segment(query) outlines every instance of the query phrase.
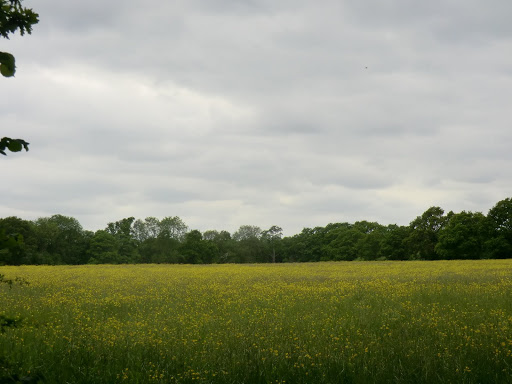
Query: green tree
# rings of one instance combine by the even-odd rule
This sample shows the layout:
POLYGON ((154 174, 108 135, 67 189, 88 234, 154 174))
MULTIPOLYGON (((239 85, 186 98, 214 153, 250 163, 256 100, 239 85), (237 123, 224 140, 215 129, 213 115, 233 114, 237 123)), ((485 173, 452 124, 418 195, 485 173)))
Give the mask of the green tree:
POLYGON ((300 234, 295 235, 290 239, 285 242, 288 243, 286 261, 295 261, 304 262, 313 261, 328 260, 331 258, 325 259, 326 257, 330 257, 328 249, 326 249, 326 243, 324 238, 326 234, 326 228, 322 227, 317 227, 313 228, 304 228, 300 234))
POLYGON ((137 247, 137 241, 135 240, 133 226, 135 219, 134 217, 128 217, 115 222, 108 223, 105 231, 116 238, 118 245, 117 251, 119 255, 119 259, 118 262, 125 263, 137 262, 139 258, 139 253, 137 247))
POLYGON ((165 217, 160 221, 159 226, 159 235, 175 239, 179 241, 183 240, 188 231, 188 226, 184 223, 182 219, 177 216, 172 217, 165 217))
POLYGON ((35 249, 36 245, 35 243, 36 239, 33 224, 29 221, 21 219, 17 217, 8 217, 6 218, 0 219, 0 264, 10 265, 31 264, 36 264, 37 262, 35 249))
POLYGON ((354 225, 347 223, 343 223, 338 225, 328 232, 323 241, 322 252, 323 253, 322 260, 333 260, 337 261, 342 260, 353 260, 358 257, 358 252, 357 245, 361 239, 365 236, 364 232, 359 228, 354 227, 354 225))
POLYGON ((132 238, 132 226, 135 220, 135 217, 130 217, 119 220, 115 222, 111 222, 107 224, 106 231, 115 236, 130 238, 132 238))
MULTIPOLYGON (((33 25, 38 23, 38 14, 32 11, 32 9, 26 8, 21 5, 22 0, 0 0, 0 36, 9 40, 9 35, 19 31, 22 36, 26 33, 31 34, 33 25)), ((13 152, 19 152, 24 148, 27 152, 29 143, 22 139, 14 139, 7 137, 0 138, 0 154, 6 155, 6 150, 13 152)), ((12 54, 5 52, 0 52, 0 74, 5 77, 13 77, 16 71, 15 59, 12 54)))
POLYGON ((203 240, 201 232, 197 230, 192 230, 186 234, 183 242, 180 247, 180 252, 183 256, 185 263, 192 264, 207 264, 212 263, 218 251, 213 243, 203 240))
POLYGON ((149 238, 139 244, 138 249, 140 256, 140 261, 144 263, 183 263, 183 257, 179 252, 180 242, 172 238, 162 236, 154 238, 149 238))
POLYGON ((176 263, 183 262, 183 258, 180 254, 178 250, 188 230, 187 226, 178 216, 173 217, 166 217, 161 220, 154 217, 147 217, 144 221, 139 219, 134 222, 131 231, 133 237, 139 244, 138 248, 142 263, 176 263))
POLYGON ((123 262, 119 254, 119 244, 117 238, 112 234, 104 230, 97 230, 90 240, 90 245, 87 254, 89 259, 88 262, 92 264, 101 264, 105 263, 112 264, 118 264, 123 262))
POLYGON ((442 259, 479 259, 483 257, 484 253, 484 244, 488 236, 487 219, 481 212, 476 213, 463 211, 459 213, 450 215, 448 221, 439 231, 438 242, 435 249, 442 259))
POLYGON ((278 247, 283 235, 283 231, 281 227, 273 225, 269 229, 262 232, 261 236, 263 241, 269 246, 272 264, 276 262, 276 248, 278 247))
POLYGON ((138 241, 142 243, 148 239, 155 238, 159 236, 160 230, 160 220, 154 217, 145 217, 144 221, 140 219, 136 220, 133 224, 133 237, 138 241))
POLYGON ((214 245, 217 250, 216 256, 213 260, 214 263, 227 263, 233 261, 234 253, 234 242, 229 232, 224 230, 220 231, 214 230, 208 230, 203 233, 203 240, 204 240, 214 245))
POLYGON ((358 221, 353 224, 353 228, 365 234, 369 234, 379 230, 382 230, 383 226, 380 224, 376 222, 371 222, 364 220, 362 221, 358 221))
POLYGON ((437 245, 439 232, 446 223, 448 219, 444 214, 444 210, 439 207, 430 207, 428 210, 411 222, 410 226, 411 232, 406 241, 407 245, 412 253, 410 258, 417 258, 431 260, 439 258, 439 254, 436 252, 435 247, 437 245))
POLYGON ((280 245, 280 249, 282 256, 281 255, 282 262, 292 262, 296 260, 296 257, 295 248, 297 245, 295 240, 295 236, 286 236, 281 239, 280 245))
POLYGON ((82 264, 87 262, 88 258, 86 253, 89 243, 89 239, 78 220, 72 217, 57 214, 50 217, 39 218, 33 222, 38 263, 49 264, 82 264))
POLYGON ((4 228, 0 228, 0 265, 21 265, 20 258, 21 260, 20 254, 22 254, 24 245, 22 236, 18 234, 12 235, 7 233, 7 232, 4 228))
POLYGON ((83 264, 87 262, 86 250, 88 246, 88 241, 85 235, 85 232, 77 219, 58 214, 50 217, 49 221, 55 224, 58 230, 58 233, 56 239, 55 250, 60 256, 60 260, 65 264, 83 264))
POLYGON ((387 226, 383 239, 381 246, 381 255, 389 260, 405 260, 409 258, 410 254, 407 244, 406 240, 411 233, 411 229, 407 226, 399 226, 395 224, 392 224, 387 226))
POLYGON ((512 198, 507 198, 500 201, 492 208, 488 211, 488 216, 492 221, 495 230, 503 233, 508 236, 512 236, 512 198))
POLYGON ((245 263, 266 262, 267 260, 261 239, 262 231, 260 227, 251 225, 242 225, 233 235, 235 256, 233 261, 236 262, 245 263))
POLYGON ((261 237, 262 231, 260 227, 251 225, 241 225, 237 231, 233 234, 233 239, 236 241, 246 240, 255 238, 258 239, 261 237))
POLYGON ((512 198, 506 198, 506 199, 499 201, 494 207, 490 209, 487 216, 488 218, 490 229, 490 236, 485 245, 487 257, 494 258, 507 258, 512 257, 512 198))
POLYGON ((363 260, 376 260, 384 257, 382 254, 382 246, 385 236, 385 227, 377 223, 364 221, 365 222, 357 222, 354 224, 354 228, 359 229, 364 235, 356 244, 357 254, 357 258, 363 260))
POLYGON ((56 222, 49 217, 42 217, 44 218, 39 218, 34 221, 34 228, 36 236, 36 242, 38 257, 42 264, 50 264, 48 265, 62 264, 63 262, 58 252, 58 243, 57 239, 59 235, 59 228, 56 222))
POLYGON ((203 232, 202 236, 204 240, 213 242, 218 235, 219 235, 219 231, 215 230, 205 230, 207 231, 203 232))

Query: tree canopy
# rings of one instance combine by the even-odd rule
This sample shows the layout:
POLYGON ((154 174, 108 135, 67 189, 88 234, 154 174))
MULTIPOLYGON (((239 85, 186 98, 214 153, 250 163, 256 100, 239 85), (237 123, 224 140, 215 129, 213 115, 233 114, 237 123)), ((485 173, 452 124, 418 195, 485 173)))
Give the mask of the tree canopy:
POLYGON ((203 233, 195 229, 190 229, 180 217, 170 216, 162 218, 148 217, 143 220, 130 217, 108 223, 105 228, 94 232, 84 230, 78 220, 61 215, 39 218, 33 222, 14 217, 0 218, 0 264, 15 265, 25 264, 172 263, 206 264, 211 263, 265 263, 366 260, 418 260, 506 258, 512 257, 512 199, 508 198, 499 202, 485 214, 477 212, 446 213, 441 207, 431 207, 407 225, 385 225, 364 220, 353 223, 329 223, 325 227, 305 228, 294 236, 283 236, 282 227, 274 225, 265 230, 253 225, 243 225, 231 235, 228 231, 208 230, 203 233))

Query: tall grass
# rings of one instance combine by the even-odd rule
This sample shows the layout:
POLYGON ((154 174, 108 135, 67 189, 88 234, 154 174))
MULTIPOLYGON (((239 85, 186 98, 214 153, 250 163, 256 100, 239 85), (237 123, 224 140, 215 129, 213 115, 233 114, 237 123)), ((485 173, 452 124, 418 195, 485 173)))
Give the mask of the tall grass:
POLYGON ((159 265, 51 267, 0 267, 0 272, 9 278, 22 277, 31 283, 27 286, 0 286, 0 314, 23 319, 21 326, 6 328, 0 335, 0 377, 41 375, 46 383, 314 383, 507 383, 512 375, 512 260, 487 261, 393 262, 361 262, 267 265, 219 265, 199 266, 159 265))

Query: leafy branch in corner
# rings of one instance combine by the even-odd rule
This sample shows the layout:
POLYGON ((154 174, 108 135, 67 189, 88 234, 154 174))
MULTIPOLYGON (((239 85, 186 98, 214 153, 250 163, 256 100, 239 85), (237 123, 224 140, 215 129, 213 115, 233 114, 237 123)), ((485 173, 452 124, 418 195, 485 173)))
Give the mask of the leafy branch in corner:
MULTIPOLYGON (((23 37, 26 33, 31 34, 33 25, 38 23, 39 19, 39 15, 29 8, 25 8, 21 4, 23 0, 0 0, 0 36, 9 40, 9 34, 15 34, 18 30, 23 37)), ((21 139, 13 139, 5 137, 0 140, 0 154, 6 155, 6 149, 12 152, 19 152, 24 148, 27 152, 29 143, 21 139)), ((12 54, 5 52, 0 52, 0 74, 5 77, 13 77, 16 71, 15 59, 12 54)))
POLYGON ((0 154, 5 155, 6 155, 5 149, 6 151, 6 149, 12 152, 18 152, 24 149, 28 152, 28 147, 29 143, 22 139, 13 139, 8 137, 4 137, 0 139, 0 154))
POLYGON ((7 36, 11 33, 14 33, 19 29, 22 36, 26 33, 31 34, 32 30, 32 25, 37 24, 39 15, 29 8, 24 8, 21 4, 22 0, 0 0, 1 7, 0 12, 0 35, 5 38, 10 38, 7 36))
MULTIPOLYGON (((20 34, 24 37, 25 33, 31 34, 33 25, 38 23, 39 19, 38 20, 39 15, 29 8, 24 8, 21 4, 22 0, 0 0, 0 36, 9 39, 9 34, 12 34, 19 30, 20 34)), ((0 52, 0 73, 5 77, 12 77, 15 73, 15 59, 12 54, 4 52, 0 52)))

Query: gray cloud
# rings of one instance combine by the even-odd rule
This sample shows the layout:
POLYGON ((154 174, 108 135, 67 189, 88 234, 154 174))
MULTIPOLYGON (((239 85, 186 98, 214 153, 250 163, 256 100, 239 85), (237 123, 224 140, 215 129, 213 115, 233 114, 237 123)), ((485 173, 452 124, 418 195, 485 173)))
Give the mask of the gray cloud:
POLYGON ((236 230, 240 224, 281 225, 287 234, 335 221, 376 220, 380 222, 406 224, 433 204, 449 210, 476 210, 485 212, 512 191, 512 166, 509 102, 512 95, 510 3, 504 0, 483 4, 477 1, 437 1, 417 4, 401 0, 384 2, 330 1, 313 3, 305 1, 187 1, 146 3, 130 0, 67 5, 51 0, 32 5, 42 18, 32 35, 5 40, 5 50, 15 53, 18 66, 17 78, 0 80, 0 123, 3 135, 26 138, 31 143, 30 152, 4 158, 5 177, 14 182, 0 185, 0 217, 13 214, 26 218, 62 213, 78 218, 86 228, 97 229, 125 216, 181 216, 192 228, 236 230))

